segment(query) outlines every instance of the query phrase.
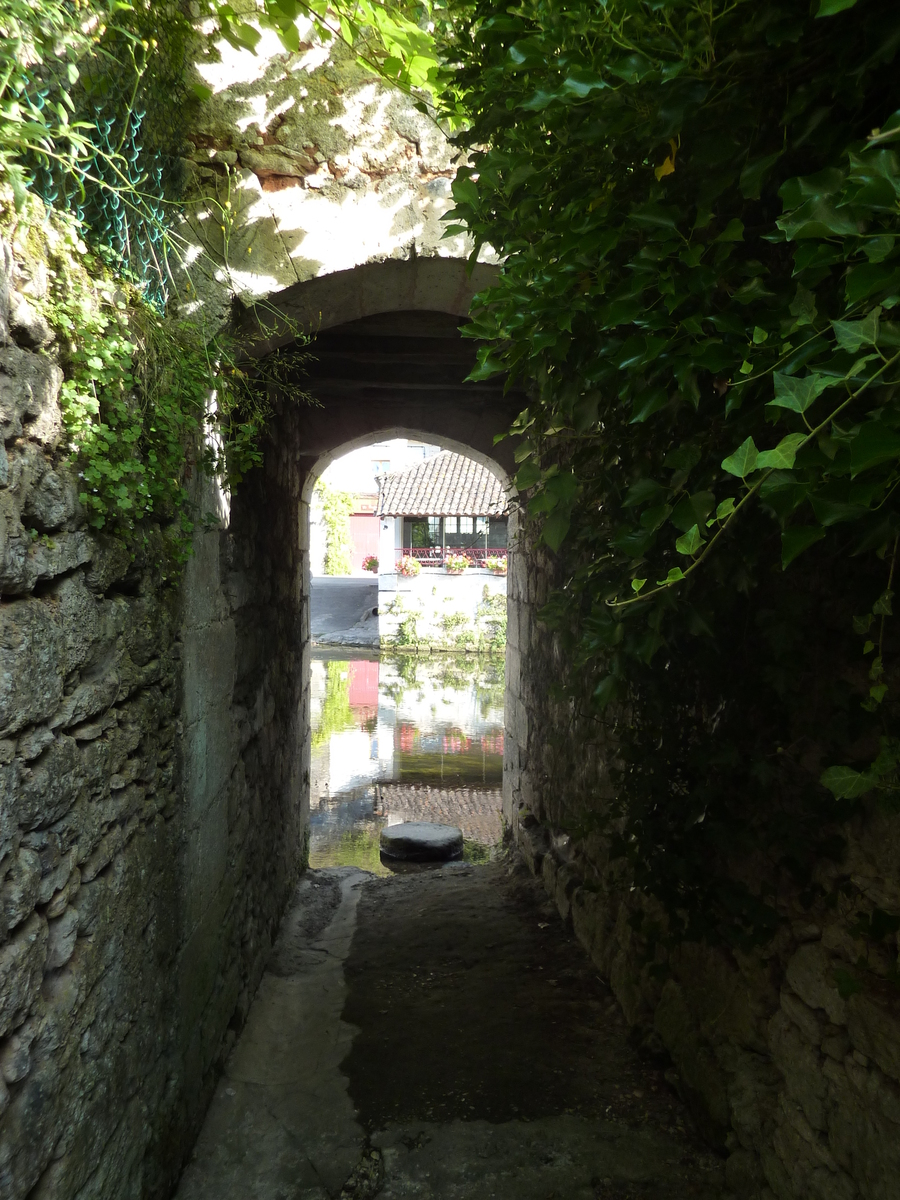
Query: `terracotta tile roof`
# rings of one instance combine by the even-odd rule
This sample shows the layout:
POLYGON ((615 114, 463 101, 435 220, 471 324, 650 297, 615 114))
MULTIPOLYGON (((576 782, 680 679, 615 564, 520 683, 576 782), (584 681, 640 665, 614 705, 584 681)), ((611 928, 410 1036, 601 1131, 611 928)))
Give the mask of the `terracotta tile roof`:
POLYGON ((379 514, 386 516, 419 515, 449 516, 460 515, 503 515, 507 509, 507 498, 499 481, 488 469, 471 459, 449 451, 442 451, 411 468, 381 477, 378 508, 379 514))

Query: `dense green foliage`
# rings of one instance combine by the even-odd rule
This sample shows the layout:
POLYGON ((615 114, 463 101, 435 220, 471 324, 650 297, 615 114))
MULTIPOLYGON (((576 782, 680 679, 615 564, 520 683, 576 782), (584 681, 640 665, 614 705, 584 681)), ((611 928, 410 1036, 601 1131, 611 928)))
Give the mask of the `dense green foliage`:
MULTIPOLYGON (((194 466, 215 475, 229 487, 262 458, 258 443, 268 414, 265 368, 248 377, 238 368, 238 347, 225 335, 165 309, 170 290, 170 258, 178 249, 173 227, 177 212, 180 156, 193 111, 206 89, 186 84, 191 57, 216 55, 213 38, 219 32, 235 45, 254 48, 260 32, 226 3, 210 0, 189 16, 187 6, 170 0, 7 0, 0 8, 0 179, 10 182, 18 214, 6 214, 6 223, 41 223, 44 211, 30 201, 35 194, 52 207, 70 250, 59 258, 46 314, 60 335, 66 379, 61 398, 70 447, 82 481, 81 498, 93 526, 132 540, 145 517, 177 523, 179 556, 185 555, 196 514, 190 512, 188 484, 194 466), (212 37, 197 36, 197 12, 213 16, 212 37)), ((266 0, 255 6, 256 25, 275 29, 288 50, 299 48, 299 21, 306 18, 315 37, 350 43, 366 66, 407 90, 434 77, 437 65, 433 43, 400 3, 266 0)), ((332 540, 328 558, 333 573, 349 571, 348 546, 332 540)), ((283 360, 270 369, 291 369, 283 360)))
MULTIPOLYGON (((237 364, 237 349, 225 333, 208 338, 200 324, 188 318, 163 317, 144 302, 137 288, 119 279, 80 242, 77 223, 55 216, 54 222, 61 234, 53 252, 50 296, 40 306, 58 334, 61 364, 66 372, 60 398, 71 452, 81 482, 80 497, 90 525, 131 541, 145 517, 176 525, 177 556, 184 558, 197 514, 191 510, 188 483, 195 468, 231 487, 261 461, 260 437, 269 413, 265 387, 268 380, 247 376, 237 364)), ((291 367, 279 357, 270 368, 281 373, 291 367)), ((301 352, 288 357, 296 365, 301 352)))
MULTIPOLYGON (((91 526, 133 541, 144 518, 175 524, 177 557, 184 558, 197 514, 190 509, 188 483, 195 467, 232 486, 261 459, 259 441, 268 413, 265 378, 246 376, 237 363, 238 347, 223 333, 204 329, 202 319, 162 314, 167 294, 171 220, 177 209, 166 199, 178 184, 173 166, 191 111, 185 76, 193 29, 182 8, 174 4, 42 0, 38 3, 13 1, 0 8, 0 179, 10 182, 17 211, 0 215, 37 252, 48 217, 35 194, 52 207, 51 291, 42 308, 58 334, 65 377, 61 398, 70 451, 82 482, 81 497, 91 526)), ((279 361, 271 370, 290 369, 279 361)))
POLYGON ((86 234, 111 262, 141 284, 146 299, 161 311, 168 296, 172 207, 182 181, 181 154, 197 101, 185 82, 196 34, 180 4, 114 0, 14 2, 0 9, 0 174, 11 181, 20 210, 29 192, 84 223, 86 234))
POLYGON ((762 855, 776 888, 782 871, 807 882, 824 853, 841 854, 833 826, 867 790, 894 795, 898 752, 888 653, 900 476, 900 245, 898 241, 900 8, 884 0, 575 0, 527 0, 504 7, 478 0, 450 5, 456 24, 446 42, 454 104, 468 108, 471 165, 454 183, 457 223, 507 255, 499 285, 481 297, 470 332, 486 340, 477 377, 504 370, 530 387, 533 401, 517 422, 520 489, 546 544, 558 554, 560 586, 545 613, 577 666, 567 691, 617 754, 616 798, 605 823, 637 876, 693 932, 735 938, 764 936, 776 918, 772 904, 734 881, 733 856, 762 855))
POLYGON ((19 204, 24 198, 29 177, 21 160, 30 153, 40 153, 70 166, 88 144, 88 131, 83 123, 72 122, 69 89, 75 86, 79 76, 77 60, 90 50, 96 39, 94 31, 85 32, 83 25, 93 10, 85 1, 45 0, 37 4, 29 0, 6 0, 0 14, 0 175, 11 181, 19 204), (67 87, 48 105, 44 77, 53 74, 65 79, 67 87))
POLYGON ((259 0, 253 13, 254 24, 223 0, 206 0, 205 9, 215 17, 217 27, 233 46, 254 49, 259 41, 258 27, 274 29, 287 50, 296 52, 300 43, 300 22, 307 21, 313 34, 325 44, 339 39, 355 51, 359 63, 396 87, 408 92, 417 87, 434 93, 440 71, 440 62, 432 33, 432 5, 426 0, 259 0))
POLYGON ((320 507, 322 520, 325 531, 325 545, 324 574, 332 576, 350 575, 352 543, 350 529, 350 518, 354 505, 354 498, 351 494, 332 487, 320 479, 315 488, 314 497, 320 507))

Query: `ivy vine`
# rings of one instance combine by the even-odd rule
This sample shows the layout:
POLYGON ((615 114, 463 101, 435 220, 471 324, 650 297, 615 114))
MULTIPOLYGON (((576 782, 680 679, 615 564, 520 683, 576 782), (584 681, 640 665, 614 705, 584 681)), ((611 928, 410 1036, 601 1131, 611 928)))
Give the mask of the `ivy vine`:
POLYGON ((611 804, 584 797, 585 822, 603 825, 643 887, 663 899, 678 930, 751 942, 772 931, 782 880, 800 880, 809 904, 840 874, 840 824, 870 791, 893 803, 898 764, 890 631, 900 476, 900 161, 899 10, 883 0, 636 0, 529 0, 503 8, 477 0, 448 4, 453 20, 442 36, 451 106, 467 110, 471 124, 457 139, 471 156, 455 183, 450 235, 465 229, 506 256, 498 284, 477 299, 469 332, 483 341, 475 379, 504 372, 530 389, 532 400, 516 422, 518 478, 533 533, 551 550, 559 585, 543 614, 576 664, 564 691, 603 744, 616 786, 611 804), (736 861, 767 862, 764 890, 739 882, 736 861))

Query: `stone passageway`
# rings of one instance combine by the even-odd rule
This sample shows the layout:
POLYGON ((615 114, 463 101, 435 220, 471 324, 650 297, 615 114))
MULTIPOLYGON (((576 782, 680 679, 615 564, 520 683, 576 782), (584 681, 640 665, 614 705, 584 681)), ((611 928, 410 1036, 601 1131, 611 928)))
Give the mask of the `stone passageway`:
POLYGON ((574 940, 561 934, 559 915, 519 859, 478 866, 459 864, 379 880, 352 867, 307 872, 296 891, 245 1029, 232 1052, 204 1128, 177 1194, 177 1200, 312 1200, 417 1197, 426 1200, 715 1200, 723 1191, 722 1164, 695 1138, 685 1111, 665 1081, 663 1068, 632 1049, 618 1006, 574 940))

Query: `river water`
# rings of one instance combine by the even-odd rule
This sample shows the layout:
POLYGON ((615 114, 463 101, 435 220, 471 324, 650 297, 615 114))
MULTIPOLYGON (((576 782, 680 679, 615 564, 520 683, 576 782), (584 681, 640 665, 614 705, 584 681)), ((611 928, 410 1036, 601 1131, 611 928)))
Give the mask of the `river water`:
POLYGON ((379 856, 379 834, 384 825, 406 820, 426 820, 458 825, 463 831, 467 859, 486 859, 501 836, 500 791, 502 773, 504 664, 502 657, 437 654, 432 656, 359 654, 343 651, 314 651, 311 666, 311 716, 312 736, 310 820, 310 866, 356 865, 385 875, 379 856))

